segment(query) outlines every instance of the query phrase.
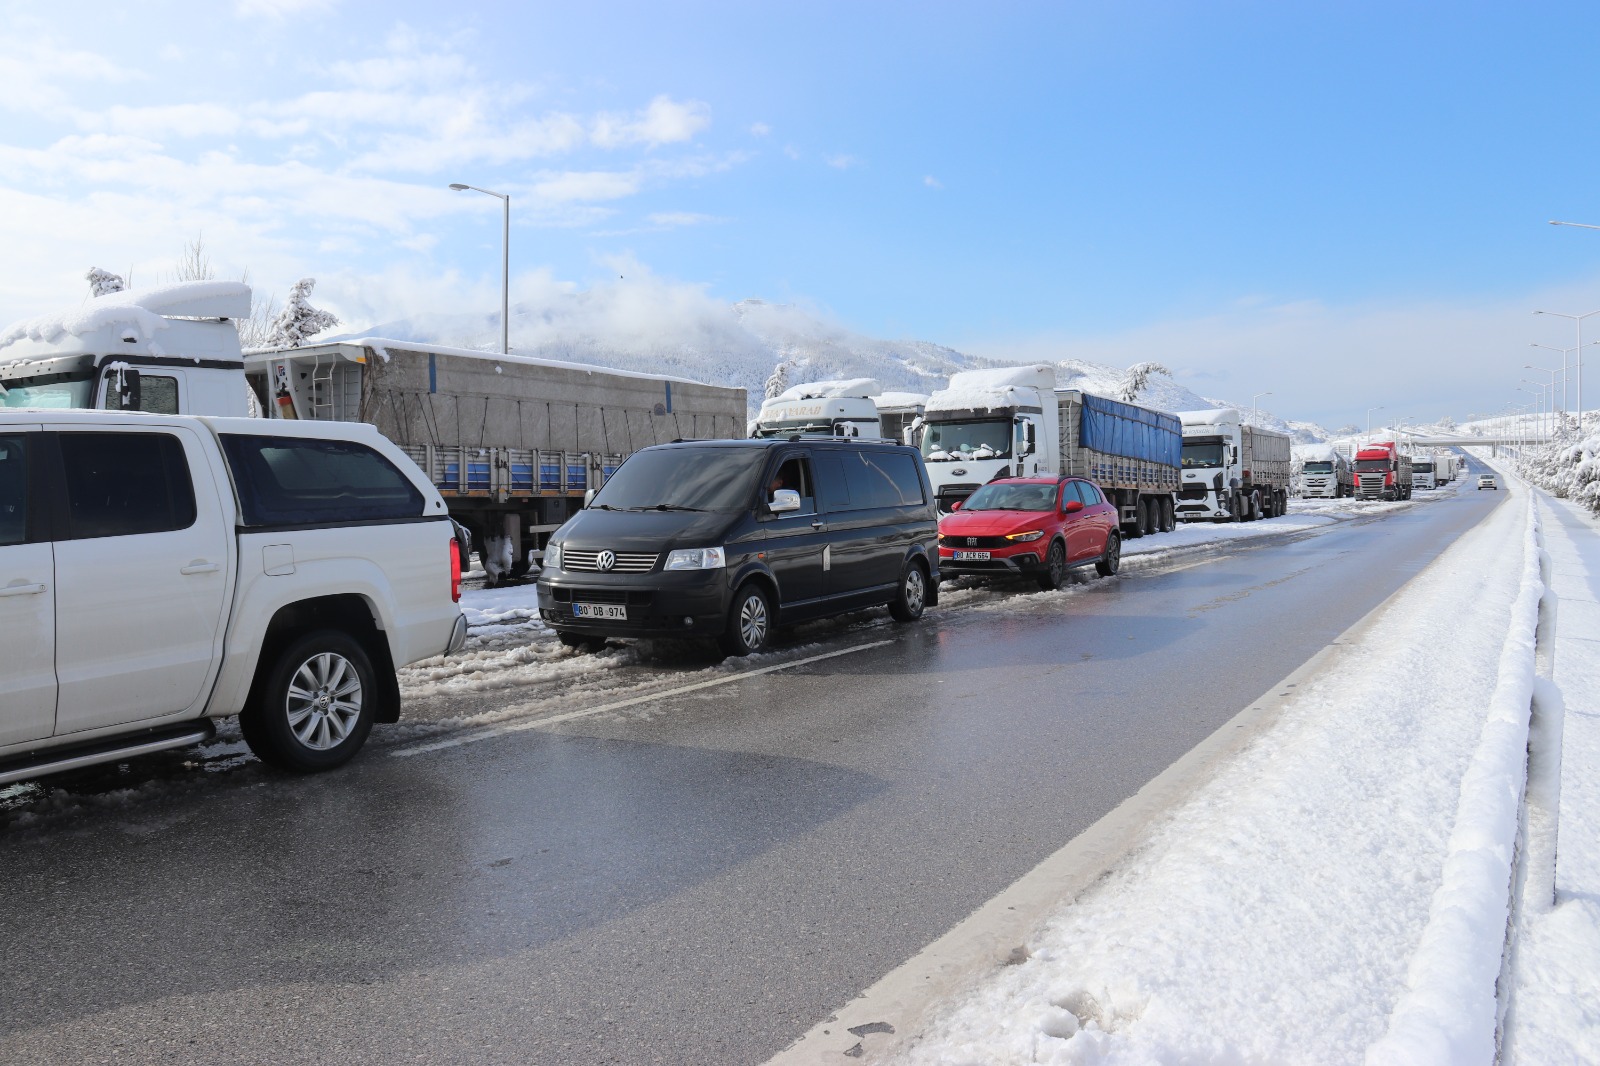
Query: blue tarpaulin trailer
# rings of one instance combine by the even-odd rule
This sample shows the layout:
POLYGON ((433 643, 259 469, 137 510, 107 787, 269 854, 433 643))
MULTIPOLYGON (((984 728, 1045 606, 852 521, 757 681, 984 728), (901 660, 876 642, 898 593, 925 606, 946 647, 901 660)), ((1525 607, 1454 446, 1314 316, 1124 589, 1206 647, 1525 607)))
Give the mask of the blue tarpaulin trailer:
POLYGON ((1173 414, 1070 389, 1056 390, 1061 472, 1094 480, 1110 500, 1118 505, 1125 533, 1132 536, 1172 528, 1180 479, 1182 450, 1182 424, 1173 414))

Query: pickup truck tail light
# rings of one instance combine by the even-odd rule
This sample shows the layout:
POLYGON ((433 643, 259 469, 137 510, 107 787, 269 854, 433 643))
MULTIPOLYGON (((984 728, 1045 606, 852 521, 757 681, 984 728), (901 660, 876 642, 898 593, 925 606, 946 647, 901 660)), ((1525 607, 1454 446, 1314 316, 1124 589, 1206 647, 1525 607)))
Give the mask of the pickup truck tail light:
POLYGON ((460 555, 460 545, 453 537, 449 544, 451 592, 453 602, 459 602, 461 594, 462 562, 460 555))

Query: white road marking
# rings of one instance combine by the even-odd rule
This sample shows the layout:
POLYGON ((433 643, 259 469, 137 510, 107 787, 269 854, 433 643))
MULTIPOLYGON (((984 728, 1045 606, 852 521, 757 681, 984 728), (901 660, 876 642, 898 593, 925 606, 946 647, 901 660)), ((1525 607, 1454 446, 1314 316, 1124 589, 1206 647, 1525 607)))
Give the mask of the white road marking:
POLYGON ((456 747, 509 734, 536 729, 658 700, 664 700, 687 693, 732 683, 767 674, 888 645, 894 642, 882 640, 716 678, 660 692, 651 693, 582 710, 506 724, 438 741, 393 750, 388 754, 399 757, 412 756, 456 747))

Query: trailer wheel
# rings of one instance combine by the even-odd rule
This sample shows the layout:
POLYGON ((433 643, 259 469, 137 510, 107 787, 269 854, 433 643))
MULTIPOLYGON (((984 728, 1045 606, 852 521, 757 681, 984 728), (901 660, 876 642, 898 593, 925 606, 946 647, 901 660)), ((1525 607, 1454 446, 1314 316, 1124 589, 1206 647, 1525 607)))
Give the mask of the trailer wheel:
POLYGON ((1119 535, 1114 531, 1108 535, 1106 546, 1101 558, 1095 564, 1096 572, 1102 577, 1110 577, 1115 575, 1120 567, 1121 548, 1119 535))
POLYGON ((1065 550, 1061 540, 1052 541, 1047 555, 1044 571, 1037 575, 1037 583, 1043 591, 1053 591, 1059 589, 1065 581, 1067 571, 1065 550))
POLYGON ((1176 527, 1175 504, 1170 497, 1161 497, 1158 502, 1160 517, 1159 531, 1163 533, 1169 533, 1174 531, 1176 527))
POLYGON ((1248 505, 1249 509, 1249 515, 1248 520, 1253 522, 1259 520, 1263 517, 1263 501, 1261 491, 1258 489, 1253 491, 1250 496, 1248 505))

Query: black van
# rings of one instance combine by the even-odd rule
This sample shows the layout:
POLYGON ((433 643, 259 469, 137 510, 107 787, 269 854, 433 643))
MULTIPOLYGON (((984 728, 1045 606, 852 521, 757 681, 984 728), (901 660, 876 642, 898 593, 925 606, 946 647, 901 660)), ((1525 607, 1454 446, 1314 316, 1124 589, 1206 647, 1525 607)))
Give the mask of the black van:
POLYGON ((936 601, 938 585, 937 517, 931 485, 918 450, 884 441, 795 438, 680 442, 643 449, 626 460, 584 509, 553 534, 538 583, 542 617, 569 647, 600 647, 608 637, 715 637, 728 654, 745 655, 765 647, 775 626, 886 604, 897 621, 911 622, 936 601))

